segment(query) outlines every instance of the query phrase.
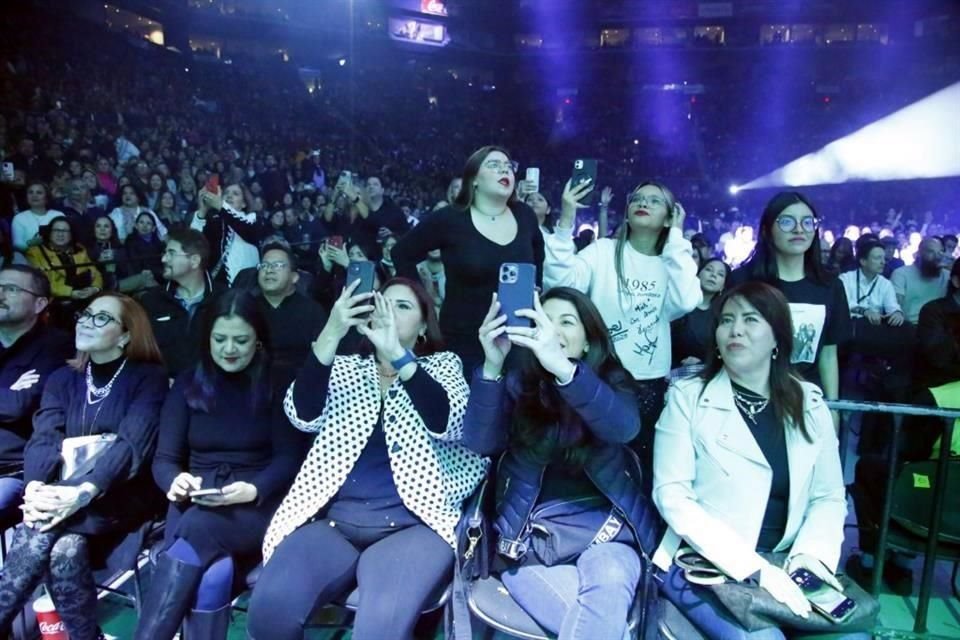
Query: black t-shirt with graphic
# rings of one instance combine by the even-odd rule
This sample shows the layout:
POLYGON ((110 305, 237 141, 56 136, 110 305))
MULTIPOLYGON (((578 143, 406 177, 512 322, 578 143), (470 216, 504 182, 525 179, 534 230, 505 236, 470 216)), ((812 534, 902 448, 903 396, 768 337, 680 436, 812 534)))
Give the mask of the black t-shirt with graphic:
MULTIPOLYGON (((778 279, 769 282, 782 292, 790 304, 793 325, 794 343, 791 360, 797 370, 806 380, 821 386, 820 376, 816 363, 824 345, 842 345, 852 337, 852 324, 844 288, 837 277, 829 277, 823 285, 808 276, 793 283, 778 279)), ((752 279, 745 268, 739 268, 731 276, 731 285, 735 286, 752 279)))

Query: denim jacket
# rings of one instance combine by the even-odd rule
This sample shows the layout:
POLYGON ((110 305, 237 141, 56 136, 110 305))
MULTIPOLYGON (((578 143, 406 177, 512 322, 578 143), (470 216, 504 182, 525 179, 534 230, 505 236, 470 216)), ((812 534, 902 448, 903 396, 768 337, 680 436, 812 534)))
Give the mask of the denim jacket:
MULTIPOLYGON (((663 525, 649 497, 642 493, 642 470, 638 458, 626 444, 639 434, 640 420, 635 398, 631 392, 615 390, 584 365, 579 365, 572 381, 566 385, 556 387, 558 392, 592 434, 595 441, 584 469, 587 476, 604 496, 621 511, 645 554, 651 555, 663 530, 663 525)), ((464 424, 463 444, 483 456, 503 452, 497 471, 497 510, 495 526, 499 536, 498 551, 507 558, 518 559, 525 555, 530 516, 537 504, 547 464, 533 459, 525 450, 510 446, 509 437, 515 404, 520 390, 519 376, 514 373, 498 381, 485 381, 478 371, 474 376, 464 424)), ((556 429, 574 428, 574 424, 557 424, 556 429)))

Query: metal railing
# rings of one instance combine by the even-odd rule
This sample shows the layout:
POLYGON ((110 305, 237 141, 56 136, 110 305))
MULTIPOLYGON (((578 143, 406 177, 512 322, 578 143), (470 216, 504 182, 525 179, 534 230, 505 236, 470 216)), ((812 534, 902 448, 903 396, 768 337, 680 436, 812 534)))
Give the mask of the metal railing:
MULTIPOLYGON (((900 404, 840 400, 826 401, 829 407, 842 413, 884 413, 893 416, 893 428, 887 456, 887 472, 883 498, 883 505, 870 593, 876 596, 879 592, 885 561, 885 555, 889 539, 894 487, 897 473, 899 441, 904 416, 920 416, 942 419, 943 426, 933 485, 933 502, 928 525, 928 536, 926 541, 920 590, 914 625, 914 633, 926 633, 930 601, 946 492, 947 472, 955 420, 960 419, 960 410, 956 410, 900 404)), ((841 453, 846 449, 846 437, 841 437, 841 453)), ((841 436, 845 436, 846 429, 841 429, 841 436)))

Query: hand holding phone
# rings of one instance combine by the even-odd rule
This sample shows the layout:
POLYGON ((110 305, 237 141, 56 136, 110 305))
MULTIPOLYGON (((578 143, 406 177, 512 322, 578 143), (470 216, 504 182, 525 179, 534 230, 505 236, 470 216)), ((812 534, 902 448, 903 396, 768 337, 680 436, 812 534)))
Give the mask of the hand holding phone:
POLYGON ((347 270, 347 277, 346 286, 348 287, 356 281, 359 281, 359 284, 352 294, 355 295, 368 294, 374 292, 375 266, 373 262, 367 261, 355 261, 349 263, 347 270))
POLYGON ((796 583, 807 599, 816 610, 835 623, 842 623, 852 615, 857 606, 854 600, 845 596, 840 590, 830 585, 806 568, 800 568, 793 571, 790 575, 791 579, 796 583))
POLYGON ((211 174, 208 179, 205 185, 204 189, 209 192, 215 194, 219 193, 220 188, 219 175, 217 174, 211 174))
POLYGON ((516 311, 523 309, 534 309, 534 295, 536 283, 536 269, 533 264, 525 263, 503 263, 499 270, 498 298, 501 314, 507 315, 506 326, 511 327, 532 327, 532 321, 527 318, 517 316, 516 311))
MULTIPOLYGON (((584 184, 595 185, 597 180, 597 160, 593 159, 575 159, 574 166, 570 184, 573 189, 584 184)), ((582 202, 587 205, 592 205, 596 191, 593 189, 582 202)))

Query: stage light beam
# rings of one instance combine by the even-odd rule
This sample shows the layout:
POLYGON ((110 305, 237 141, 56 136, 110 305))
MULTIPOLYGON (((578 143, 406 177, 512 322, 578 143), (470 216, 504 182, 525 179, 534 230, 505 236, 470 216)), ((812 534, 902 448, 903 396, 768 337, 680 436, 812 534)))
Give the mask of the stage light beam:
POLYGON ((820 150, 799 158, 767 174, 740 186, 737 190, 777 187, 794 187, 862 181, 901 180, 960 176, 960 128, 957 124, 957 115, 960 111, 960 83, 955 83, 825 146, 820 150))

